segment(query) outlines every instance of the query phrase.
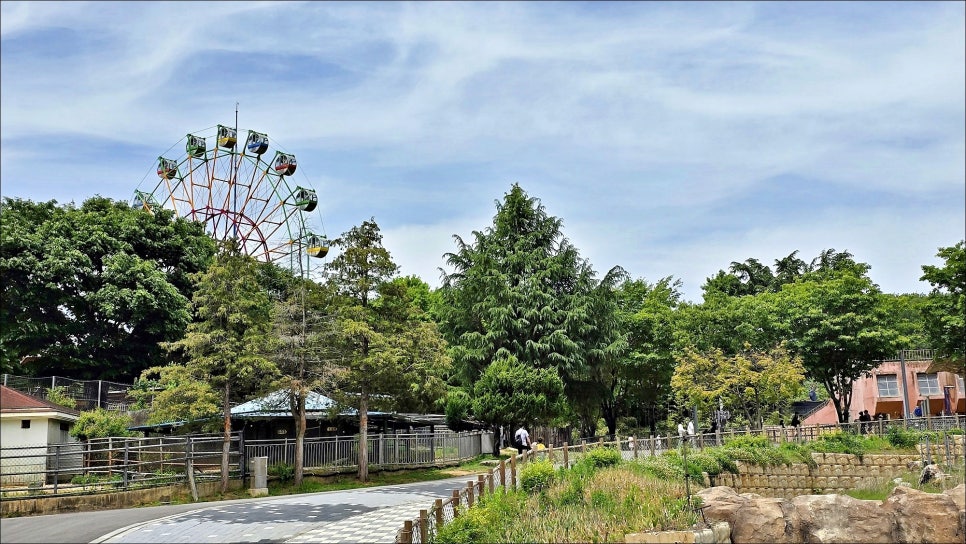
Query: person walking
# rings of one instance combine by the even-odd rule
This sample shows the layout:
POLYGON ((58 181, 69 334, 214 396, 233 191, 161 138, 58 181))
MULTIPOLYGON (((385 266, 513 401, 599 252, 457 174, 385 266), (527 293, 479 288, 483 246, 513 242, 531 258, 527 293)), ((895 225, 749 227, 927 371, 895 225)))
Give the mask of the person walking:
POLYGON ((521 427, 516 430, 514 437, 516 446, 518 450, 518 454, 522 454, 525 450, 530 451, 531 447, 531 440, 528 432, 522 424, 521 427))
POLYGON ((685 428, 683 424, 679 422, 678 426, 679 442, 682 447, 685 442, 686 438, 686 433, 685 428))

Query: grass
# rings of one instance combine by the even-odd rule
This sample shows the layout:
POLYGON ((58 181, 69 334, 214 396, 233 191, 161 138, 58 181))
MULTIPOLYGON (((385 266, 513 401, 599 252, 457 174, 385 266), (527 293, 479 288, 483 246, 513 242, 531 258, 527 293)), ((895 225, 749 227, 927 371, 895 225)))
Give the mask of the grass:
POLYGON ((681 480, 656 477, 637 464, 601 465, 589 457, 570 470, 558 470, 549 487, 533 486, 530 491, 512 490, 485 496, 472 508, 441 528, 434 541, 440 543, 507 542, 623 542, 626 533, 652 531, 694 526, 700 517, 687 503, 684 484, 681 480))

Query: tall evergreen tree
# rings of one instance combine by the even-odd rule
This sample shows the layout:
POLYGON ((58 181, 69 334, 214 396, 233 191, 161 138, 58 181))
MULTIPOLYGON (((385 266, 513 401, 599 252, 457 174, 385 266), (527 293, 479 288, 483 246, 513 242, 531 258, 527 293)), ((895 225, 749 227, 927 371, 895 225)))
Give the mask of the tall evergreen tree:
POLYGON ((375 405, 387 410, 405 407, 434 405, 445 392, 445 378, 449 371, 449 360, 445 352, 445 345, 433 322, 425 318, 409 291, 407 283, 393 281, 398 268, 393 262, 389 252, 382 244, 382 234, 373 218, 345 233, 332 244, 343 249, 341 254, 327 265, 332 284, 341 299, 337 308, 339 324, 338 348, 341 352, 341 390, 334 393, 341 402, 351 402, 358 407, 360 432, 358 479, 368 481, 368 412, 375 405))
MULTIPOLYGON (((590 265, 563 235, 561 219, 549 215, 538 200, 528 195, 515 183, 502 201, 496 201, 497 212, 491 226, 473 233, 471 242, 454 235, 458 251, 444 255, 454 272, 444 273, 443 292, 445 303, 442 310, 445 334, 452 345, 455 365, 463 384, 471 388, 489 365, 495 361, 512 357, 521 364, 536 369, 554 368, 562 378, 570 405, 576 410, 600 412, 600 381, 596 382, 592 366, 615 356, 621 348, 621 336, 614 324, 616 317, 615 306, 607 301, 604 291, 595 291, 599 283, 590 265)), ((619 277, 620 268, 609 271, 608 277, 619 277)))
POLYGON ((222 480, 222 492, 227 491, 229 451, 231 436, 231 405, 246 398, 251 394, 265 391, 278 375, 278 369, 267 357, 270 348, 272 321, 272 305, 267 292, 259 282, 258 263, 252 258, 241 254, 237 241, 225 241, 214 261, 205 272, 195 275, 196 289, 193 301, 197 319, 189 325, 184 339, 163 345, 173 351, 183 350, 187 356, 186 369, 194 379, 208 382, 214 390, 220 391, 223 421, 222 480))

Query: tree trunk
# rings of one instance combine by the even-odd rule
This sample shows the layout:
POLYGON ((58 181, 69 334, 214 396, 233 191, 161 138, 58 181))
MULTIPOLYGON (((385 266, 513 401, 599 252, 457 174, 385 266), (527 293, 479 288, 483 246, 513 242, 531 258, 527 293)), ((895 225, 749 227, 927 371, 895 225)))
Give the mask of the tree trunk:
POLYGON ((367 439, 368 429, 368 393, 363 389, 360 399, 359 411, 360 433, 358 452, 358 478, 360 482, 368 482, 368 443, 367 439))
POLYGON ((297 488, 302 484, 304 472, 304 440, 306 432, 306 412, 305 408, 306 392, 301 387, 295 396, 295 418, 296 436, 294 458, 295 466, 294 483, 297 488))
POLYGON ((495 426, 493 430, 494 435, 493 440, 493 456, 499 457, 500 454, 502 434, 500 426, 495 426))
POLYGON ((231 435, 231 408, 229 400, 230 396, 230 381, 226 381, 224 389, 223 406, 223 415, 224 419, 221 467, 221 492, 226 493, 228 489, 229 477, 229 466, 231 435))

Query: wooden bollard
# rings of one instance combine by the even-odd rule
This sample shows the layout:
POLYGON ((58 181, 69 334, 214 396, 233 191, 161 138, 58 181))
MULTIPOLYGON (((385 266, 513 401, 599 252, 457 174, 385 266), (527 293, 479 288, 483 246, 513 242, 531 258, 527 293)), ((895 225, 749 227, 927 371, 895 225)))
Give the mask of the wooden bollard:
POLYGON ((587 450, 587 445, 586 440, 581 439, 581 453, 585 455, 587 450))
POLYGON ((481 474, 482 475, 478 475, 478 497, 481 498, 483 497, 485 490, 485 476, 481 474))
POLYGON ((633 455, 636 460, 639 456, 639 448, 638 439, 632 436, 630 439, 633 445, 633 455))
POLYGON ((412 520, 404 520, 404 528, 402 537, 403 541, 403 544, 411 544, 412 542, 413 523, 412 520))
POLYGON ((474 505, 474 482, 470 481, 467 484, 467 507, 470 508, 474 505))
POLYGON ((460 491, 457 489, 452 492, 452 502, 451 502, 453 509, 453 515, 454 519, 459 516, 460 491))
POLYGON ((649 437, 649 445, 650 453, 652 457, 655 456, 656 446, 655 442, 657 441, 653 435, 649 437))
POLYGON ((487 477, 488 486, 490 495, 494 493, 495 482, 495 478, 493 472, 491 471, 492 472, 488 472, 487 477))
POLYGON ((517 469, 516 471, 517 465, 517 459, 515 455, 509 459, 511 459, 510 473, 511 481, 511 485, 513 489, 516 489, 517 481, 517 469))
POLYGON ((500 486, 504 488, 506 487, 506 460, 501 458, 499 467, 500 475, 500 486))
POLYGON ((434 504, 434 509, 436 521, 436 526, 437 530, 442 527, 445 522, 445 519, 443 509, 443 503, 442 499, 436 498, 434 504))
POLYGON ((565 469, 569 469, 569 450, 568 443, 564 441, 563 448, 563 464, 565 469))
POLYGON ((548 445, 548 458, 551 463, 551 465, 554 461, 554 446, 552 443, 548 445))
POLYGON ((428 511, 422 508, 419 512, 419 522, 420 542, 423 543, 428 542, 429 527, 428 526, 428 511))

